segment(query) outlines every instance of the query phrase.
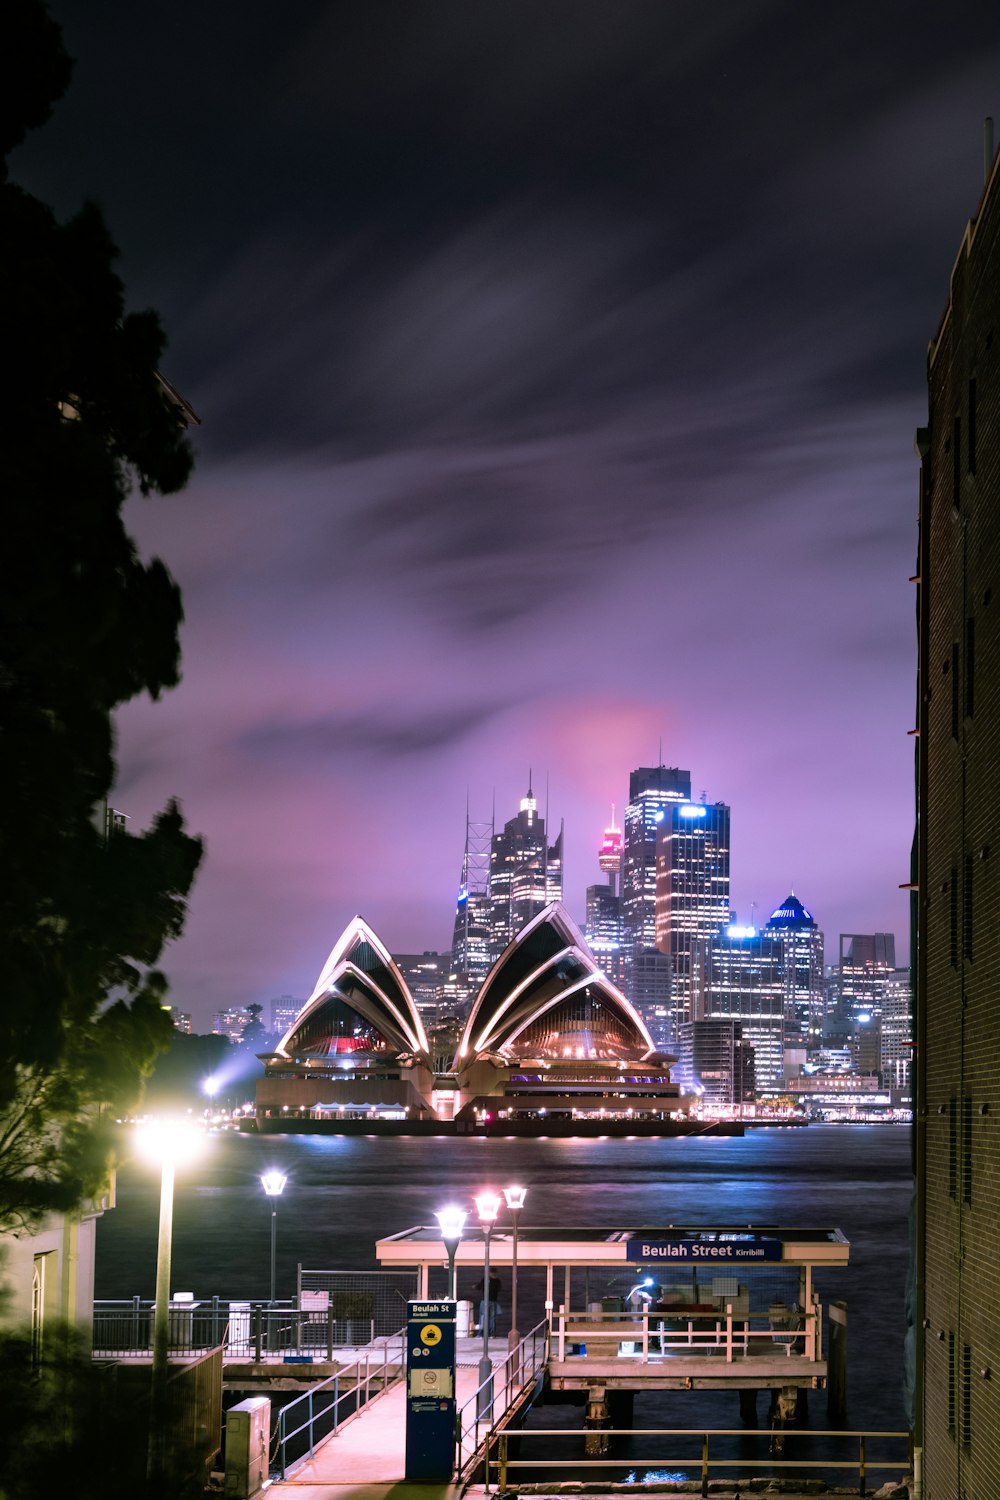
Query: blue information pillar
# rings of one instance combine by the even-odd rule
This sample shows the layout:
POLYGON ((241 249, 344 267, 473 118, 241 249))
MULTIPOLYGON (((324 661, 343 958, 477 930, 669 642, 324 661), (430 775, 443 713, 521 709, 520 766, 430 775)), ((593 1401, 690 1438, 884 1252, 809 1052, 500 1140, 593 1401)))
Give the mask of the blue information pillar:
POLYGON ((409 1481, 451 1480, 454 1468, 456 1399, 455 1388, 455 1363, 456 1303, 448 1300, 408 1302, 407 1347, 407 1393, 405 1478, 409 1481))

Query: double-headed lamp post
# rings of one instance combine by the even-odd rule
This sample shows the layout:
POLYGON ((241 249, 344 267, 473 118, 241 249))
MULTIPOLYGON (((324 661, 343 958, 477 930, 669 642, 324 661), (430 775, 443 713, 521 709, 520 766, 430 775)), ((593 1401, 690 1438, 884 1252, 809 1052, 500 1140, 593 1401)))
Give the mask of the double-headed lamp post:
POLYGON ((456 1206, 450 1205, 434 1214, 438 1220, 449 1263, 448 1296, 452 1301, 456 1301, 456 1278, 455 1257, 467 1216, 467 1212, 456 1206))
POLYGON ((140 1128, 137 1141, 143 1154, 161 1167, 161 1185, 153 1333, 153 1350, 150 1413, 147 1459, 147 1478, 151 1495, 157 1495, 166 1482, 167 1437, 165 1417, 169 1339, 169 1315, 174 1181, 176 1167, 195 1158, 204 1142, 204 1133, 188 1121, 152 1121, 140 1128))
POLYGON ((517 1326, 517 1269, 518 1225, 520 1214, 525 1202, 526 1188, 519 1186, 512 1186, 504 1189, 504 1196, 513 1226, 512 1253, 511 1308, 511 1327, 508 1337, 508 1348, 515 1349, 519 1342, 519 1334, 517 1326))
POLYGON ((481 1313, 482 1317, 483 1350, 479 1366, 479 1397, 477 1414, 480 1418, 488 1414, 493 1405, 492 1372, 492 1363, 489 1352, 490 1292, 490 1236, 501 1206, 502 1198, 491 1190, 476 1195, 475 1201, 477 1213, 484 1232, 484 1261, 483 1294, 481 1313))
POLYGON ((274 1304, 276 1293, 276 1229, 277 1201, 287 1184, 287 1177, 278 1170, 269 1170, 261 1175, 260 1179, 263 1189, 271 1204, 270 1276, 270 1303, 274 1304))

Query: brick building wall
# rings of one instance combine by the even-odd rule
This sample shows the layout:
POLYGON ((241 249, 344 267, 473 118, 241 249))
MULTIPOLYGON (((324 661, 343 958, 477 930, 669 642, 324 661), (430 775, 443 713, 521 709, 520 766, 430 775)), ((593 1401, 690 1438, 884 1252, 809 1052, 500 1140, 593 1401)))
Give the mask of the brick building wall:
POLYGON ((1000 171, 995 157, 991 178, 956 260, 945 315, 928 354, 929 425, 917 435, 922 460, 919 568, 919 680, 917 970, 918 1148, 918 1344, 917 1440, 923 1447, 925 1500, 985 1500, 1000 1494, 1000 902, 1000 171))

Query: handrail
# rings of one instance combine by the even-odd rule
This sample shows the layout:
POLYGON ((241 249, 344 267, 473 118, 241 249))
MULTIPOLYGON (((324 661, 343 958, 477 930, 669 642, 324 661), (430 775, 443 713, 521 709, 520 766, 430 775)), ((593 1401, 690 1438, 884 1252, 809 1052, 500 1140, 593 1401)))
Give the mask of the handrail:
MULTIPOLYGON (((227 1358, 243 1357, 259 1362, 292 1360, 334 1361, 339 1351, 347 1347, 359 1352, 375 1339, 374 1319, 337 1319, 330 1307, 325 1314, 301 1309, 292 1301, 239 1302, 214 1296, 196 1303, 171 1300, 168 1316, 169 1347, 176 1353, 187 1355, 218 1345, 222 1328, 229 1326, 227 1358)), ((128 1300, 94 1302, 92 1348, 96 1357, 147 1358, 152 1350, 154 1302, 136 1297, 128 1300)))
POLYGON ((316 1448, 335 1435, 369 1404, 405 1376, 406 1360, 406 1328, 402 1329, 379 1341, 382 1345, 381 1386, 373 1396, 371 1388, 373 1348, 355 1362, 313 1386, 282 1408, 279 1413, 275 1449, 280 1480, 315 1454, 316 1448), (308 1454, 290 1462, 288 1458, 288 1444, 304 1432, 308 1433, 308 1454), (290 1426, 290 1414, 303 1405, 306 1410, 305 1419, 296 1426, 290 1426), (327 1418, 332 1410, 334 1423, 329 1430, 317 1435, 317 1424, 327 1418), (333 1399, 316 1411, 315 1398, 332 1389, 333 1399), (393 1372, 390 1379, 389 1344, 398 1344, 398 1359, 393 1361, 393 1372), (345 1417, 340 1416, 340 1405, 351 1397, 356 1398, 352 1407, 345 1417), (353 1383, 342 1389, 341 1382, 353 1378, 353 1383))
MULTIPOLYGON (((818 1460, 766 1458, 760 1460, 712 1458, 709 1452, 709 1438, 737 1436, 745 1440, 749 1435, 746 1428, 726 1429, 690 1428, 602 1429, 602 1437, 635 1439, 648 1436, 657 1438, 690 1436, 701 1438, 701 1452, 694 1458, 669 1458, 670 1467, 699 1469, 702 1496, 707 1496, 711 1470, 788 1469, 827 1469, 857 1472, 860 1497, 866 1496, 868 1476, 873 1471, 904 1476, 912 1471, 912 1436, 911 1432, 883 1431, 793 1429, 796 1438, 842 1438, 858 1440, 857 1456, 849 1459, 834 1458, 818 1460), (906 1462, 871 1458, 867 1445, 871 1439, 903 1439, 907 1445, 906 1462)), ((513 1469, 568 1470, 572 1479, 580 1479, 588 1469, 663 1467, 663 1459, 613 1459, 606 1455, 590 1458, 543 1459, 509 1458, 509 1439, 566 1438, 566 1429, 527 1429, 493 1431, 489 1434, 485 1456, 485 1490, 489 1496, 491 1471, 496 1471, 499 1493, 510 1491, 509 1475, 513 1469), (497 1451, 496 1459, 491 1456, 494 1443, 497 1451)), ((770 1437, 770 1431, 762 1430, 759 1435, 770 1437)))
POLYGON ((534 1326, 507 1355, 501 1366, 495 1368, 456 1412, 456 1473, 461 1474, 467 1465, 476 1459, 484 1443, 488 1444, 498 1421, 506 1414, 521 1393, 546 1365, 549 1353, 550 1326, 546 1317, 534 1326))
POLYGON ((787 1310, 781 1314, 770 1312, 749 1312, 734 1315, 732 1300, 723 1307, 706 1311, 694 1305, 620 1312, 568 1312, 561 1306, 553 1321, 554 1356, 559 1362, 583 1356, 583 1351, 568 1351, 568 1344, 586 1344, 588 1340, 639 1346, 621 1356, 648 1364, 650 1356, 686 1350, 696 1353, 724 1349, 727 1363, 750 1354, 752 1343, 791 1358, 804 1358, 813 1363, 822 1361, 822 1308, 787 1310))

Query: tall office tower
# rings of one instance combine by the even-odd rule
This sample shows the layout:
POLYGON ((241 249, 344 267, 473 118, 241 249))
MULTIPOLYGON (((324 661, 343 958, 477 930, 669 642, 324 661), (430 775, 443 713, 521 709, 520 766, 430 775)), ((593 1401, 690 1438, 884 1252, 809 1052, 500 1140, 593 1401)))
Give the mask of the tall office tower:
POLYGON ((425 1027, 433 1026, 436 1022, 442 987, 451 973, 451 956, 428 950, 418 954, 394 954, 395 960, 406 982, 425 1027))
POLYGON ((222 1011, 215 1013, 213 1018, 212 1033, 222 1035, 235 1044, 239 1044, 242 1040, 244 1029, 249 1019, 246 1010, 241 1007, 230 1007, 222 1011))
POLYGON ((919 1368, 916 1444, 923 1454, 923 1500, 1000 1495, 1000 1298, 998 1128, 1000 946, 995 865, 1000 854, 1000 647, 1000 527, 1000 169, 989 140, 986 187, 952 269, 948 302, 928 350, 929 421, 916 437, 921 460, 918 583, 918 696, 916 862, 916 987, 917 1303, 914 1320, 919 1368))
POLYGON ((599 867, 607 876, 607 883, 588 886, 586 890, 586 911, 585 934, 588 945, 607 977, 620 987, 623 979, 622 950, 623 945, 622 904, 618 888, 621 868, 622 848, 621 832, 615 825, 613 804, 611 823, 604 831, 598 854, 599 867))
POLYGON ((188 1013, 183 1012, 175 1007, 168 1007, 176 1031, 180 1033, 188 1035, 192 1034, 192 1016, 188 1013))
POLYGON ((884 1086, 909 1095, 911 1086, 913 1043, 911 974, 907 967, 893 970, 885 986, 881 1027, 879 1070, 884 1086))
POLYGON ((778 1091, 783 1086, 785 989, 782 971, 782 945, 780 940, 749 926, 730 925, 721 932, 696 939, 692 955, 691 1002, 692 1021, 740 1021, 743 1042, 753 1048, 757 1092, 778 1091))
POLYGON ((815 919, 793 892, 771 915, 764 928, 765 934, 779 940, 782 946, 782 970, 785 988, 785 1022, 786 1044, 797 1040, 809 1047, 818 1046, 822 1035, 825 1004, 824 981, 824 936, 815 919))
POLYGON ((562 899, 563 829, 551 847, 548 843, 544 818, 538 815, 537 802, 530 786, 522 800, 517 815, 505 824, 502 832, 494 834, 491 847, 488 911, 490 953, 494 960, 527 922, 547 905, 562 899))
POLYGON ((872 1018, 881 1022, 884 1006, 886 989, 895 969, 895 937, 889 933, 841 934, 839 941, 839 979, 837 1004, 839 1019, 853 1025, 860 1023, 866 1025, 872 1018))
POLYGON ((272 998, 269 1009, 269 1024, 271 1034, 279 1039, 288 1031, 299 1013, 306 1004, 306 1000, 287 995, 272 998))
POLYGON ((656 947, 656 864, 657 816, 666 806, 678 804, 691 797, 690 771, 663 766, 640 767, 630 773, 629 799, 625 814, 621 869, 621 887, 623 934, 622 987, 643 1016, 657 1046, 663 1048, 671 1042, 670 1015, 671 963, 656 947))
POLYGON ((731 1106, 754 1100, 755 1093, 754 1050, 743 1038, 742 1022, 730 1020, 703 1020, 684 1023, 679 1029, 678 1048, 678 1066, 671 1071, 685 1092, 692 1091, 698 1094, 703 1102, 715 1105, 731 1106))
POLYGON ((451 980, 447 1000, 462 1009, 478 991, 488 972, 491 962, 489 896, 491 849, 493 840, 493 821, 471 821, 467 805, 465 844, 460 882, 457 896, 451 955, 451 980))
POLYGON ((685 801, 665 804, 656 814, 657 831, 655 897, 655 935, 657 948, 671 960, 670 1031, 675 1036, 678 1025, 693 1018, 691 1006, 692 953, 697 943, 717 936, 730 922, 730 809, 726 804, 685 801))

